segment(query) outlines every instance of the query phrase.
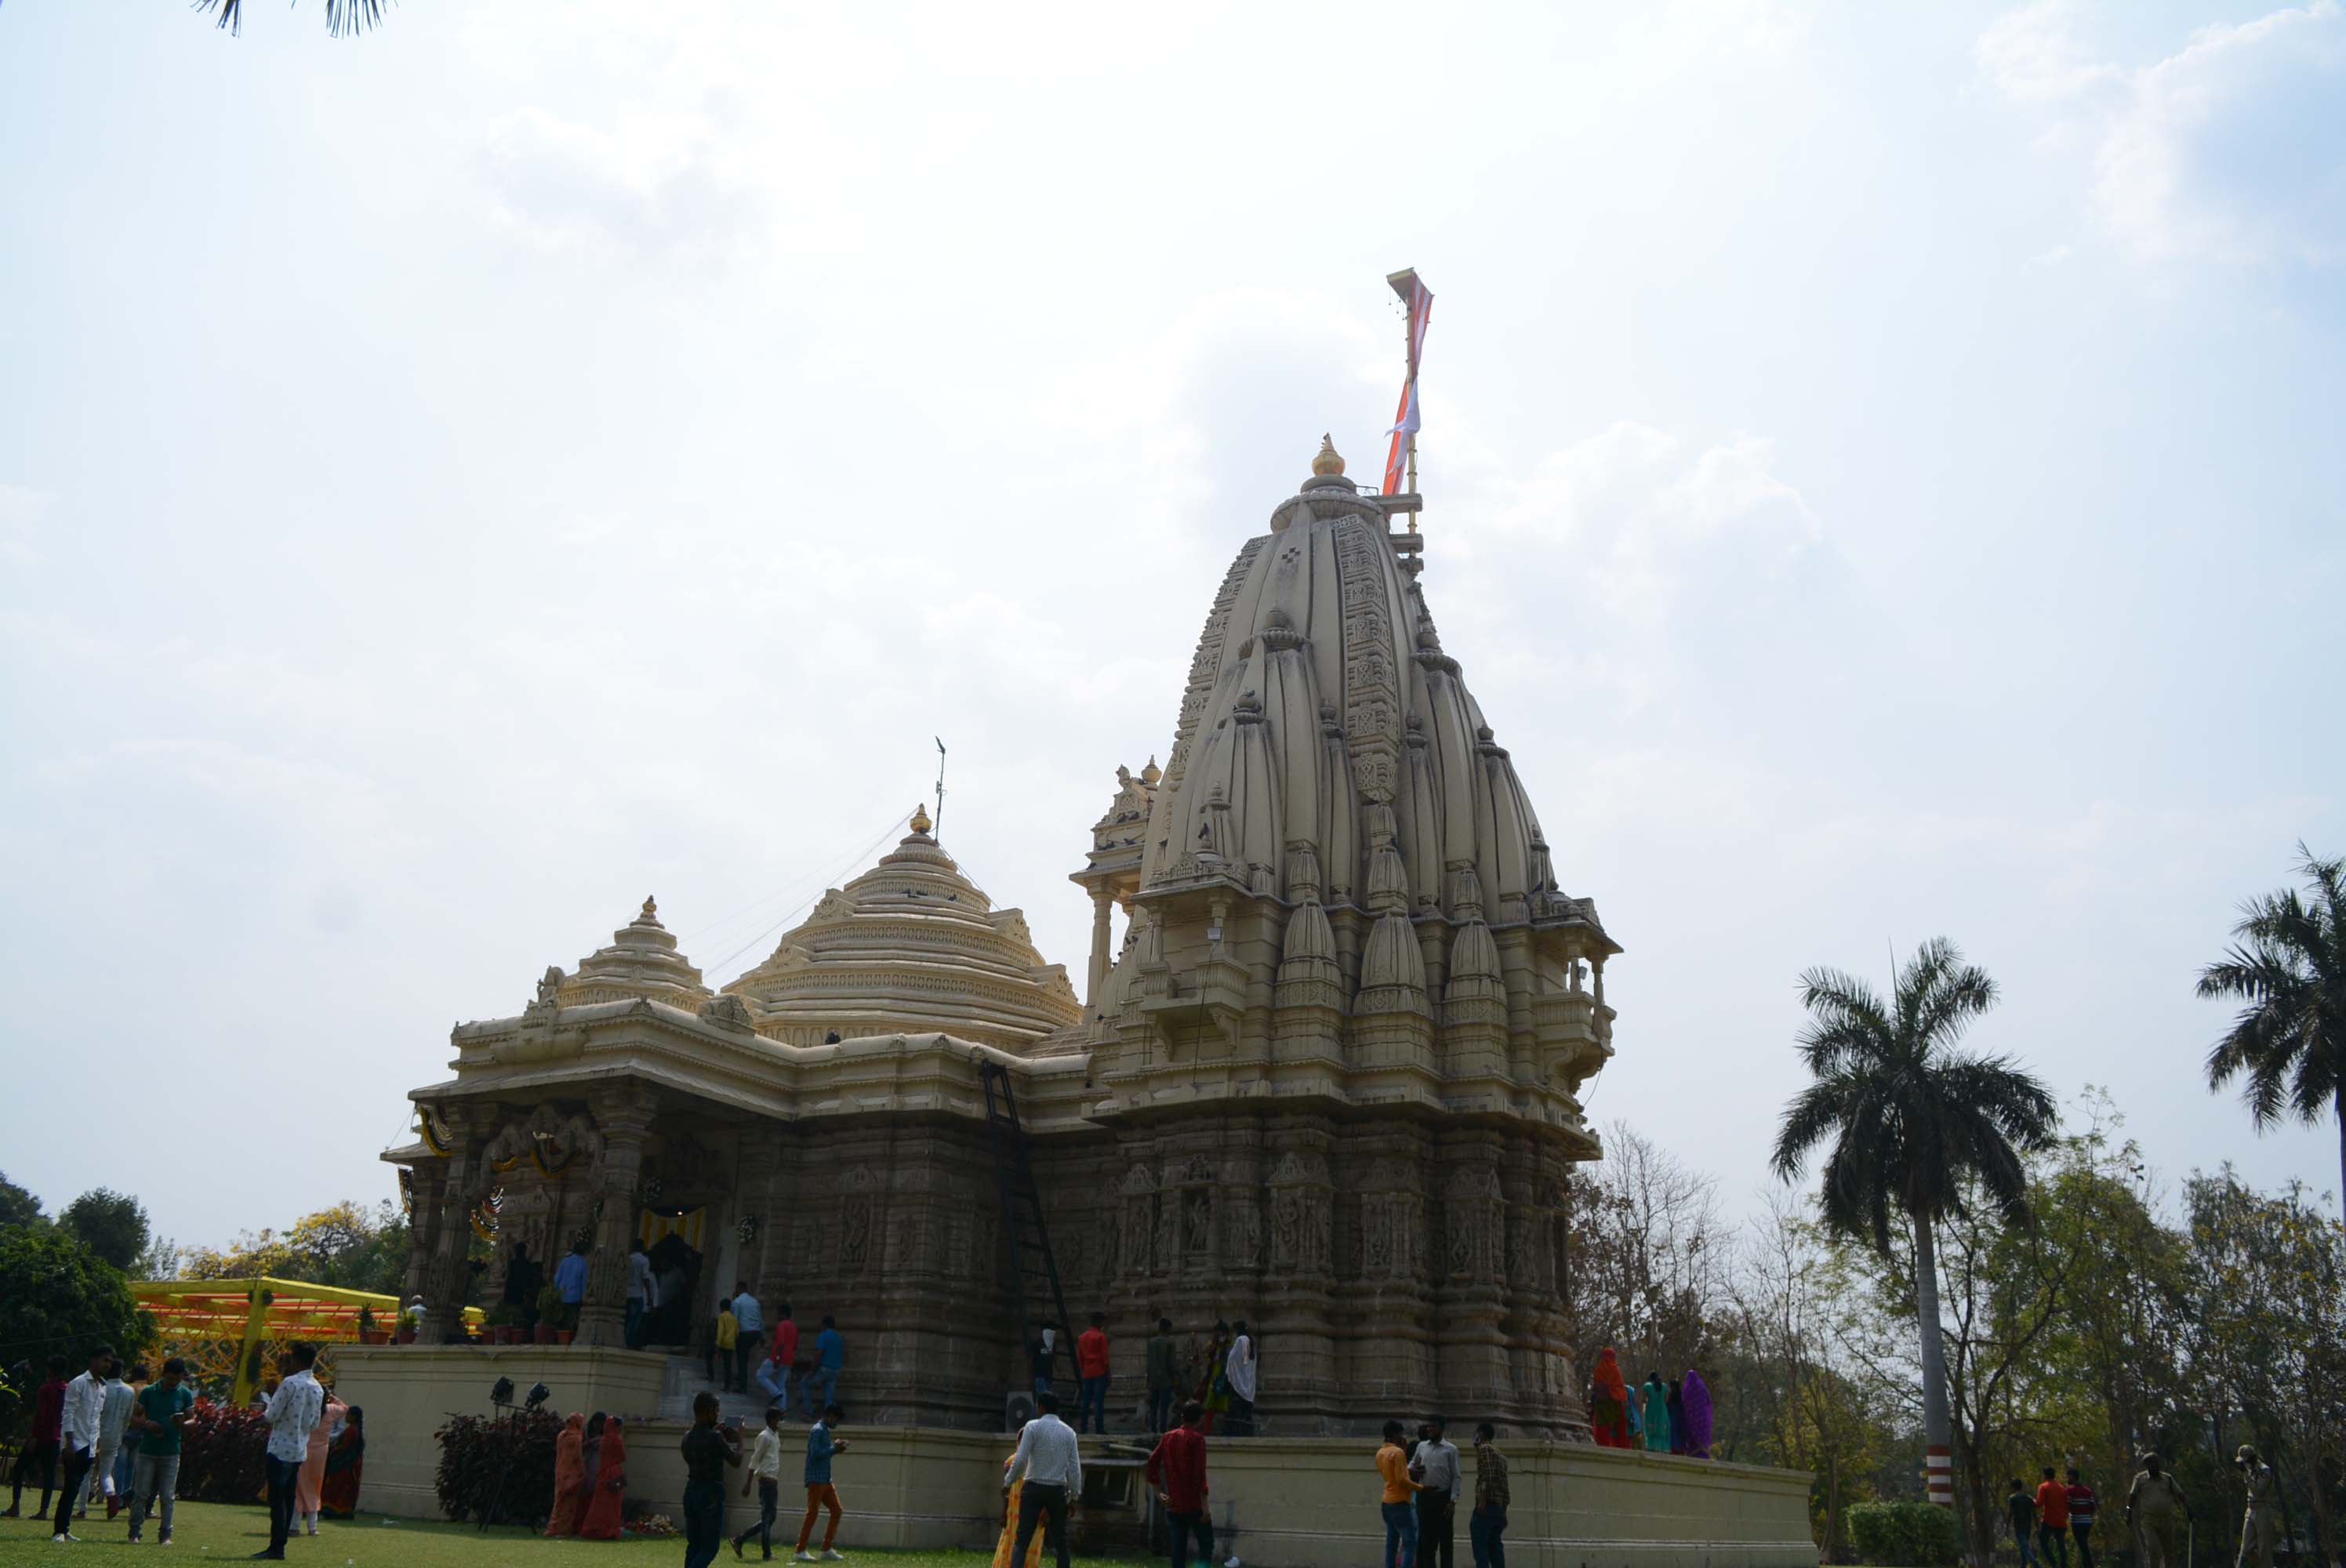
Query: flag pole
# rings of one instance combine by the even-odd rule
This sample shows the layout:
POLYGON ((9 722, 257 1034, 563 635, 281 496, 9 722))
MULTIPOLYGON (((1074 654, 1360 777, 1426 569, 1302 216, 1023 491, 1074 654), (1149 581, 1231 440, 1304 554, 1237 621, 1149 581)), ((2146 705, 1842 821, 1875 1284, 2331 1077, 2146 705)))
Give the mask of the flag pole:
MULTIPOLYGON (((1407 420, 1415 406, 1415 384, 1418 375, 1418 347, 1419 305, 1424 290, 1413 267, 1388 275, 1387 282, 1403 304, 1405 379, 1401 417, 1407 420)), ((1416 428, 1408 430, 1405 456, 1406 491, 1413 495, 1419 494, 1416 428)), ((1411 513, 1407 530, 1413 534, 1418 532, 1418 514, 1411 513)))

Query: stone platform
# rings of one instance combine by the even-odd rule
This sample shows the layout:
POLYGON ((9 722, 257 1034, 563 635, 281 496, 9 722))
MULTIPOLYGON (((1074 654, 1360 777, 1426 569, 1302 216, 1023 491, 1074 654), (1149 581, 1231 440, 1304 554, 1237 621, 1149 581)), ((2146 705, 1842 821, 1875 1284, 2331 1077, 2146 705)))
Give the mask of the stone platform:
MULTIPOLYGON (((1512 1562, 1541 1568, 1811 1568, 1819 1558, 1807 1524, 1808 1476, 1800 1472, 1622 1451, 1546 1439, 1504 1438, 1515 1497, 1506 1543, 1512 1562)), ((436 1518, 434 1431, 452 1411, 486 1412, 488 1388, 506 1376, 522 1390, 543 1380, 560 1411, 602 1410, 628 1419, 628 1493, 678 1517, 685 1477, 678 1445, 688 1422, 657 1413, 673 1395, 665 1355, 580 1347, 343 1347, 337 1349, 338 1392, 366 1408, 370 1448, 362 1505, 366 1512, 436 1518)), ((1209 1491, 1220 1553, 1263 1568, 1361 1568, 1383 1552, 1372 1439, 1310 1437, 1213 1441, 1209 1449, 1209 1491)), ((1012 1447, 1008 1436, 919 1426, 849 1425, 836 1479, 847 1510, 842 1548, 991 1546, 1001 1522, 1000 1470, 1012 1447)), ((805 1425, 790 1421, 784 1481, 793 1481, 805 1425)), ((1094 1502, 1093 1512, 1146 1507, 1146 1492, 1129 1486, 1125 1500, 1094 1502)), ((728 1494, 729 1531, 751 1518, 739 1496, 728 1494)), ((1457 1528, 1457 1559, 1469 1559, 1463 1517, 1457 1528)), ((857 1407, 852 1376, 840 1393, 851 1412, 857 1407)), ((1086 1456, 1107 1452, 1087 1437, 1086 1456)))

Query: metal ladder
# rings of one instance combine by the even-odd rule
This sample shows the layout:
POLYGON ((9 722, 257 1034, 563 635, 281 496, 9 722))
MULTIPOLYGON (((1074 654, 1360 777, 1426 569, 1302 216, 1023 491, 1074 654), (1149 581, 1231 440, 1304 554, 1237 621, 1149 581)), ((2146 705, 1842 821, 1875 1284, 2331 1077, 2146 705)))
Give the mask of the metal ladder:
POLYGON ((1009 1294, 1020 1330, 1021 1366, 1028 1364, 1040 1326, 1055 1327, 1054 1364, 1064 1354, 1072 1374, 1076 1369, 1074 1337, 1029 1159, 1009 1069, 1000 1062, 984 1059, 979 1064, 994 1157, 1005 1240, 1010 1254, 1009 1294))

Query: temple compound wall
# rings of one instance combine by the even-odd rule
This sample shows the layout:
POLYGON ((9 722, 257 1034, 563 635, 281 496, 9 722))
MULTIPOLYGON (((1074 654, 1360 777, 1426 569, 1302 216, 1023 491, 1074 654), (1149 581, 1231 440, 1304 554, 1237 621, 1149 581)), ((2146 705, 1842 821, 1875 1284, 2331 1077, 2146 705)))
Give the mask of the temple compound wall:
POLYGON ((1112 1408, 1142 1403, 1140 1347, 1160 1314, 1188 1333, 1244 1318, 1260 1347, 1260 1431, 1280 1437, 1372 1432, 1386 1417, 1437 1410, 1540 1439, 1585 1434, 1566 1299, 1565 1186, 1572 1165, 1600 1156, 1577 1096, 1614 1050, 1604 966, 1618 952, 1589 901, 1562 892, 1532 803, 1425 607, 1417 535, 1397 528, 1414 498, 1362 495, 1324 446, 1311 476, 1238 552, 1209 605, 1162 768, 1124 769, 1074 880, 1094 900, 1093 947, 1082 993, 946 854, 918 810, 897 848, 819 904, 757 967, 717 990, 678 952, 652 902, 572 972, 550 968, 519 1015, 457 1027, 452 1077, 416 1090, 419 1141, 385 1155, 405 1171, 414 1217, 413 1283, 443 1326, 471 1292, 495 1298, 517 1242, 544 1266, 583 1238, 591 1260, 579 1343, 620 1344, 629 1242, 644 1237, 689 1270, 688 1308, 657 1343, 696 1335, 738 1277, 811 1327, 832 1313, 850 1343, 842 1392, 861 1420, 992 1431, 1025 1380, 979 1066, 1002 1063, 1013 1079, 1070 1313, 1105 1310, 1119 1345, 1112 1408), (484 1279, 468 1257, 477 1236, 494 1237, 484 1279))

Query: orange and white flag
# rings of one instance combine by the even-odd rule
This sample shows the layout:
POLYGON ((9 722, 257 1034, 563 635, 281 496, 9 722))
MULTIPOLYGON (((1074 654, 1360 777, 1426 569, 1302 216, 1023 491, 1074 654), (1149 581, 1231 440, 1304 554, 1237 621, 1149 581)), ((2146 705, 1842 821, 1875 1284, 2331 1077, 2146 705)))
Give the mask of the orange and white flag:
POLYGON ((1407 307, 1409 315, 1407 374, 1396 414, 1396 423, 1388 432, 1390 442, 1382 485, 1384 494, 1401 494, 1405 479, 1407 457, 1421 423, 1418 392, 1418 372, 1422 348, 1433 297, 1413 271, 1408 276, 1407 307))

